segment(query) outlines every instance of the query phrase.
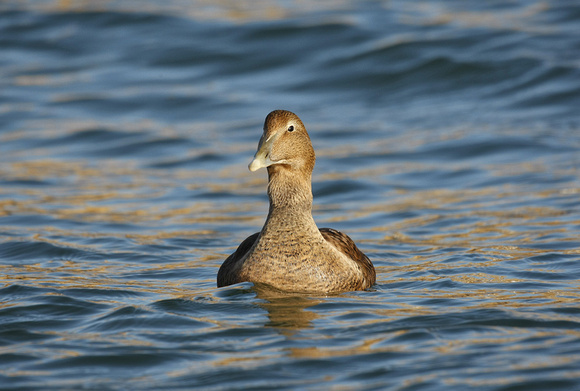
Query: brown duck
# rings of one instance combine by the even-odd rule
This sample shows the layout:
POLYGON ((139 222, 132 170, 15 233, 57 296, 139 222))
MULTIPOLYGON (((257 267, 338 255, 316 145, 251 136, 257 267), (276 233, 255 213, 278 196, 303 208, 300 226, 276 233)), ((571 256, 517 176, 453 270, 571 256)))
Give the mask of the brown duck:
POLYGON ((368 289, 375 283, 376 276, 373 264, 365 254, 360 251, 350 237, 338 231, 327 228, 318 229, 312 217, 312 202, 311 177, 315 162, 315 154, 308 134, 300 118, 292 112, 276 109, 265 118, 264 130, 253 161, 248 165, 251 172, 266 166, 269 178, 268 193, 270 203, 268 216, 261 231, 252 235, 243 241, 234 253, 227 258, 219 269, 217 281, 219 287, 246 281, 267 284, 281 290, 297 292, 325 293, 368 289))

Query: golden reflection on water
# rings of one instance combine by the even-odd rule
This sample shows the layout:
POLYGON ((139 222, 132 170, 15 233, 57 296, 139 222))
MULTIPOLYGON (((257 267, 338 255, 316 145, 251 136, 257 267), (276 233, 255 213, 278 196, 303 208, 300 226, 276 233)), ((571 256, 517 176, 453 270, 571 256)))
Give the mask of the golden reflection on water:
MULTIPOLYGON (((371 204, 362 203, 357 209, 325 219, 329 222, 371 217, 378 213, 392 213, 410 211, 428 211, 416 217, 410 217, 384 225, 377 225, 361 230, 368 232, 386 232, 384 240, 423 245, 433 245, 467 247, 481 246, 487 244, 495 247, 500 246, 505 249, 509 246, 523 247, 527 244, 538 244, 540 238, 550 234, 560 234, 564 236, 559 240, 574 242, 578 240, 573 227, 580 225, 580 220, 562 219, 569 215, 568 211, 549 206, 517 206, 503 209, 503 205, 514 200, 534 198, 541 204, 543 199, 549 199, 563 195, 562 189, 542 190, 534 193, 524 192, 516 186, 504 186, 478 189, 439 189, 392 192, 386 195, 384 203, 378 202, 371 204), (444 225, 435 233, 430 233, 428 238, 413 238, 403 232, 445 220, 465 220, 465 223, 456 222, 449 227, 444 225), (465 205, 469 205, 469 210, 465 211, 465 205)), ((339 208, 340 205, 326 204, 323 209, 339 208)), ((568 189, 565 194, 573 194, 579 189, 568 189)), ((569 250, 569 253, 578 253, 578 250, 569 250)), ((333 176, 337 179, 338 173, 333 176)))
MULTIPOLYGON (((217 176, 209 170, 182 169, 157 171, 139 168, 134 164, 120 164, 102 159, 98 166, 84 160, 70 161, 42 160, 14 161, 0 168, 0 175, 5 179, 54 183, 49 186, 26 186, 16 197, 12 188, 0 188, 0 216, 44 216, 60 219, 96 223, 158 223, 146 232, 69 231, 46 225, 39 233, 37 227, 20 228, 23 239, 34 234, 34 239, 64 247, 91 250, 93 245, 54 238, 117 238, 131 240, 139 244, 161 244, 169 238, 208 238, 223 237, 220 227, 235 224, 260 228, 266 212, 266 202, 227 203, 205 197, 201 201, 187 200, 181 204, 152 202, 178 184, 185 185, 189 191, 202 190, 248 194, 261 194, 265 192, 266 178, 246 173, 245 167, 236 166, 221 170, 217 176), (191 228, 176 230, 171 227, 177 224, 191 228), (203 224, 213 224, 212 229, 203 224)), ((440 189, 408 191, 397 190, 386 193, 384 202, 362 203, 354 209, 346 211, 341 205, 315 205, 315 217, 322 215, 319 224, 359 218, 371 218, 376 214, 406 211, 422 211, 419 215, 381 225, 379 221, 361 232, 384 232, 382 239, 360 239, 361 245, 407 244, 422 247, 422 256, 411 249, 401 267, 377 265, 382 284, 404 280, 429 281, 445 278, 461 283, 478 284, 522 282, 516 279, 484 272, 505 260, 523 259, 549 253, 555 250, 530 248, 526 245, 551 242, 540 238, 557 234, 559 242, 574 242, 578 240, 573 228, 580 225, 580 220, 566 219, 567 211, 550 206, 529 206, 502 208, 503 204, 522 197, 535 198, 539 202, 561 195, 562 190, 542 190, 534 193, 524 192, 515 185, 477 189, 440 189), (462 267, 477 268, 475 273, 450 276, 421 276, 392 278, 391 274, 399 270, 423 272, 457 268, 456 264, 443 264, 432 253, 450 247, 462 248, 489 258, 486 262, 462 263, 462 267), (457 220, 423 236, 409 235, 409 231, 446 220, 457 220), (325 211, 340 208, 342 213, 326 216, 325 211)), ((64 262, 57 270, 76 277, 59 278, 60 283, 69 286, 107 286, 112 280, 100 280, 98 276, 115 274, 119 265, 106 265, 90 270, 78 270, 72 262, 64 262)), ((4 278, 14 274, 40 283, 56 269, 44 270, 40 264, 6 270, 4 278)), ((232 237, 232 245, 223 252, 192 255, 202 264, 216 268, 237 244, 232 237)), ((573 292, 568 300, 563 293, 543 292, 537 298, 566 303, 577 299, 577 292, 573 292)), ((325 180, 350 179, 353 173, 334 172, 314 179, 325 180)), ((510 172, 530 170, 529 165, 510 165, 510 172)), ((509 295, 488 303, 493 306, 516 298, 509 295)), ((580 248, 557 250, 561 254, 580 254, 580 248)), ((566 194, 574 194, 579 190, 571 187, 566 194)), ((459 293, 440 293, 445 297, 459 293)), ((163 268, 184 267, 174 264, 163 268)), ((150 289, 137 282, 141 289, 150 289)), ((502 296, 500 292, 487 294, 502 296)))
POLYGON ((223 19, 238 22, 246 22, 258 20, 274 20, 287 18, 300 13, 328 10, 344 9, 349 2, 345 0, 321 0, 314 2, 299 0, 291 2, 279 2, 268 0, 182 0, 167 0, 163 2, 159 2, 148 0, 120 0, 96 1, 84 0, 80 1, 64 0, 51 0, 26 2, 27 9, 42 10, 46 12, 101 12, 105 11, 114 12, 147 12, 155 14, 165 14, 196 19, 206 20, 223 19))
POLYGON ((514 11, 507 8, 504 10, 492 12, 488 12, 481 10, 475 12, 459 11, 443 7, 439 4, 435 5, 429 2, 410 2, 404 6, 408 11, 412 11, 412 15, 406 14, 404 17, 404 21, 411 24, 432 25, 437 25, 455 23, 470 27, 484 27, 490 29, 509 29, 539 33, 553 33, 556 31, 540 26, 534 22, 534 17, 549 9, 549 3, 543 2, 531 2, 527 7, 520 7, 514 11))
MULTIPOLYGON (((111 255, 109 260, 93 261, 83 259, 82 255, 44 260, 30 264, 0 266, 1 286, 22 285, 60 290, 85 288, 117 293, 124 298, 105 296, 94 300, 120 309, 132 305, 149 309, 152 300, 169 299, 206 300, 210 303, 223 303, 215 286, 216 269, 243 238, 261 228, 267 210, 265 173, 251 175, 244 164, 232 164, 219 170, 184 168, 158 170, 140 167, 137 160, 81 159, 60 161, 46 157, 55 154, 53 149, 13 152, 14 162, 0 166, 0 176, 5 180, 36 182, 40 184, 0 188, 0 216, 48 217, 41 226, 24 224, 8 229, 20 235, 11 240, 42 242, 56 246, 111 255), (160 245, 189 238, 192 244, 172 249, 170 261, 159 263, 125 262, 114 257, 135 247, 160 245), (211 194, 262 195, 262 201, 223 202, 211 194), (213 248, 195 248, 195 240, 217 240, 230 244, 213 248), (49 219, 85 223, 74 229, 64 229, 49 219), (112 223, 136 225, 120 232, 106 226, 112 223), (180 277, 160 278, 155 274, 176 270, 180 277), (163 197, 179 187, 184 197, 163 197), (197 198, 187 196, 198 191, 209 195, 197 198), (240 225, 239 233, 232 234, 231 226, 240 225), (113 239, 118 243, 114 249, 106 246, 113 239)), ((422 163, 391 163, 353 171, 315 174, 314 180, 320 182, 365 178, 386 189, 381 198, 345 205, 314 202, 314 218, 322 225, 368 218, 369 226, 351 231, 360 236, 360 246, 377 264, 379 304, 366 297, 347 294, 329 298, 282 294, 257 286, 255 304, 266 311, 262 324, 289 339, 300 339, 300 331, 316 329, 331 322, 331 327, 357 327, 415 317, 479 310, 520 311, 534 310, 534 319, 569 321, 567 314, 545 313, 537 309, 575 306, 580 300, 580 288, 525 277, 525 272, 537 272, 533 262, 521 267, 517 277, 501 275, 502 262, 523 261, 544 254, 580 254, 580 248, 549 249, 550 235, 562 243, 575 242, 580 221, 569 216, 568 212, 544 201, 580 193, 574 186, 530 192, 515 184, 480 188, 412 190, 391 189, 385 172, 402 175, 430 168, 422 163), (328 300, 350 300, 358 305, 319 310, 328 300), (416 212, 416 216, 383 221, 378 216, 406 212, 416 212), (383 259, 384 249, 395 245, 400 259, 383 259), (476 261, 468 257, 449 263, 443 262, 452 255, 477 254, 476 261), (533 199, 532 206, 505 206, 521 199, 533 199), (348 320, 362 311, 373 316, 362 320, 348 320), (449 302, 452 308, 429 304, 438 300, 449 302), (414 284, 412 289, 396 288, 401 283, 414 284), (464 249, 456 254, 450 248, 464 249), (542 243, 546 248, 530 247, 542 243), (453 286, 443 288, 448 280, 453 286)), ((382 335, 365 335, 341 346, 293 346, 258 355, 223 354, 207 365, 251 367, 284 355, 297 359, 351 357, 380 353, 397 353, 409 350, 409 343, 392 341, 412 331, 399 329, 382 335)), ((517 344, 522 340, 521 329, 506 329, 494 335, 478 334, 468 339, 442 339, 436 344, 412 349, 451 355, 490 344, 517 344)), ((499 177, 552 170, 541 163, 484 166, 489 176, 499 177)), ((43 139, 92 128, 106 128, 106 124, 73 123, 55 123, 34 130, 43 139)), ((100 342, 114 337, 113 343, 139 346, 152 343, 126 331, 115 335, 88 332, 81 335, 100 342)), ((208 325, 208 329, 229 330, 240 326, 238 321, 208 314, 188 316, 208 325)), ((234 145, 211 141, 220 152, 251 157, 256 143, 234 145)), ((318 158, 357 155, 366 145, 337 149, 321 147, 318 158)), ((146 122, 147 130, 171 138, 192 130, 187 127, 164 131, 164 124, 146 122)), ((550 368, 551 363, 522 363, 523 368, 550 368)), ((121 131, 140 132, 139 125, 116 125, 121 131)), ((572 174, 569 168, 552 173, 563 178, 572 174)), ((449 378, 446 383, 466 384, 466 380, 449 378)), ((562 330, 558 335, 580 336, 574 331, 562 330)), ((527 335, 541 336, 544 331, 530 330, 527 335)), ((12 302, 0 302, 0 308, 18 305, 12 302)), ((79 352, 63 351, 61 357, 69 357, 79 352)), ((71 338, 69 332, 58 335, 64 340, 71 338)), ((194 156, 213 150, 193 151, 194 156)), ((180 376, 187 372, 176 371, 170 375, 180 376)), ((558 273, 542 267, 542 273, 558 273)), ((471 382, 480 385, 493 380, 471 382)), ((450 163, 447 168, 463 169, 450 163)))
MULTIPOLYGON (((12 7, 48 12, 124 12, 133 13, 137 11, 155 14, 170 15, 199 20, 226 20, 238 23, 285 19, 305 14, 334 11, 347 11, 355 7, 356 2, 347 0, 319 0, 315 2, 300 0, 285 2, 266 0, 170 0, 162 2, 147 0, 119 0, 97 1, 47 0, 41 1, 15 2, 12 7)), ((553 34, 555 30, 536 24, 534 17, 550 8, 546 2, 536 2, 513 11, 508 8, 486 12, 482 10, 475 12, 467 12, 443 7, 439 4, 435 5, 427 1, 415 1, 401 5, 383 1, 380 5, 395 12, 400 23, 415 25, 437 25, 455 23, 471 27, 482 27, 501 30, 509 29, 547 34, 553 34)), ((43 83, 41 78, 40 80, 33 83, 43 83)), ((342 23, 349 22, 343 18, 342 23)))

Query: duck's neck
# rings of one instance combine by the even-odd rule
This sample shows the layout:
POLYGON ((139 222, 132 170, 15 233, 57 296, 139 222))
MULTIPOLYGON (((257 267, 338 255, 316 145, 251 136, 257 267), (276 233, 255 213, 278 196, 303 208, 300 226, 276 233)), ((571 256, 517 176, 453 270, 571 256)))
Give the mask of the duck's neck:
POLYGON ((313 199, 311 187, 311 172, 304 172, 296 171, 280 166, 272 166, 268 168, 269 181, 268 188, 268 195, 270 200, 270 204, 268 216, 265 227, 271 224, 275 224, 278 226, 290 226, 313 229, 317 229, 312 216, 312 203, 313 199))

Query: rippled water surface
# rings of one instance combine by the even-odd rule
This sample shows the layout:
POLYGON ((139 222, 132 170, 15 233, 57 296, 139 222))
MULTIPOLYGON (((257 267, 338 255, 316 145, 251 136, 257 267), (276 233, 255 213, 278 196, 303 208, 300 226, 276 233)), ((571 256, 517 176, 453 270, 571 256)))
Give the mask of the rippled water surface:
POLYGON ((576 1, 432 1, 426 2, 382 1, 255 2, 155 1, 70 2, 45 0, 0 2, 0 389, 7 390, 337 389, 344 390, 580 390, 580 7, 576 1), (266 114, 277 107, 299 113, 310 132, 318 158, 313 180, 315 221, 348 233, 374 262, 379 277, 373 290, 322 297, 285 294, 247 283, 219 289, 214 286, 218 267, 243 239, 260 229, 267 211, 266 172, 248 172, 266 114))

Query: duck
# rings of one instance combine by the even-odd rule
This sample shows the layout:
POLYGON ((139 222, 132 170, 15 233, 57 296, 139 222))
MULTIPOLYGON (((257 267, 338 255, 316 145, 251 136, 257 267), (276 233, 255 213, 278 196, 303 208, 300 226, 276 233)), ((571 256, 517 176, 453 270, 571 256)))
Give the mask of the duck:
POLYGON ((316 159, 310 137, 301 119, 295 113, 285 110, 274 110, 267 115, 257 150, 248 168, 253 172, 266 167, 268 175, 269 212, 262 229, 245 239, 234 252, 222 263, 217 275, 217 286, 222 287, 244 282, 267 285, 281 291, 325 294, 369 289, 376 283, 376 273, 372 262, 346 234, 330 228, 318 228, 312 216, 312 174, 316 159))

